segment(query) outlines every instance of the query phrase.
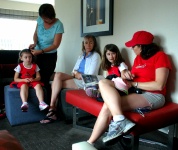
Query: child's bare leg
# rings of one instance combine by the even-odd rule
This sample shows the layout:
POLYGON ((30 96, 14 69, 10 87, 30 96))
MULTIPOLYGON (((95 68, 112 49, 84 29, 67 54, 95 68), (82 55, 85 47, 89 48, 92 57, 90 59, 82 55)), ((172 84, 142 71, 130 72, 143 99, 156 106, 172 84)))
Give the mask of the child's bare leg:
POLYGON ((21 110, 24 112, 26 112, 28 109, 28 105, 27 101, 28 97, 28 90, 29 88, 27 84, 23 84, 22 86, 21 84, 20 91, 20 96, 22 100, 21 110))
POLYGON ((44 100, 44 93, 41 85, 39 84, 37 84, 34 88, 36 92, 36 95, 39 101, 39 102, 43 102, 44 100))
POLYGON ((27 102, 28 96, 28 90, 29 88, 27 84, 23 84, 20 88, 20 94, 22 101, 23 102, 27 102))
POLYGON ((37 84, 34 88, 36 92, 37 97, 39 101, 39 108, 41 111, 47 109, 49 107, 44 101, 44 93, 41 85, 39 84, 37 84))
POLYGON ((106 130, 107 129, 111 119, 111 114, 109 110, 105 104, 104 104, 95 123, 92 133, 88 141, 91 144, 95 143, 101 136, 106 130))

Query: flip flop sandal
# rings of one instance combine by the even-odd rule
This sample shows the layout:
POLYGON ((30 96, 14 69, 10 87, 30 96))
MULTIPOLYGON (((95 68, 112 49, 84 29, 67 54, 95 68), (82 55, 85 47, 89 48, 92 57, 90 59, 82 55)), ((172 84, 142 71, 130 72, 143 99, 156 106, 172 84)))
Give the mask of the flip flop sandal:
POLYGON ((58 119, 54 119, 49 117, 45 117, 44 119, 39 122, 42 124, 48 124, 53 122, 57 120, 58 119))
POLYGON ((48 117, 52 117, 52 116, 56 115, 56 111, 53 109, 49 109, 49 110, 46 116, 48 117))
POLYGON ((39 122, 42 124, 48 124, 53 122, 57 120, 56 113, 56 111, 52 109, 51 108, 48 112, 48 113, 44 119, 39 122), (54 118, 55 116, 55 120, 54 118))

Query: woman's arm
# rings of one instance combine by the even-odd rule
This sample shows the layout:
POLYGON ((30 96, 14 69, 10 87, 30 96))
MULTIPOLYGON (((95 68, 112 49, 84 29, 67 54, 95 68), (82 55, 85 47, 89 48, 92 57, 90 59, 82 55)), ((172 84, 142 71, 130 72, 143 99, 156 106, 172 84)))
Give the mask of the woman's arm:
POLYGON ((121 77, 122 79, 133 80, 134 76, 133 74, 130 74, 132 73, 128 70, 128 66, 123 62, 119 65, 119 68, 118 66, 120 73, 121 71, 121 77))
POLYGON ((14 79, 15 82, 30 82, 28 80, 19 78, 20 74, 17 72, 15 72, 14 79))
POLYGON ((33 81, 40 81, 41 79, 41 77, 39 72, 40 71, 36 72, 36 78, 33 79, 33 81))
MULTIPOLYGON (((155 81, 145 82, 138 82, 137 87, 144 90, 154 91, 158 90, 160 91, 165 87, 169 73, 169 69, 167 68, 159 68, 157 69, 156 70, 156 74, 155 81)), ((135 86, 136 84, 136 82, 131 82, 132 86, 135 86)))
POLYGON ((44 49, 40 50, 33 50, 31 51, 33 55, 36 55, 34 56, 41 54, 46 53, 44 52, 49 52, 53 50, 58 48, 60 45, 62 38, 62 33, 59 33, 55 35, 54 40, 52 45, 44 49))
POLYGON ((43 52, 49 52, 53 50, 58 48, 60 45, 62 38, 62 33, 57 33, 59 34, 55 34, 54 40, 52 45, 44 49, 43 48, 43 52))
POLYGON ((85 66, 85 72, 83 73, 88 74, 94 74, 98 75, 101 61, 101 58, 99 54, 95 52, 96 53, 92 53, 94 54, 88 58, 87 58, 85 66))
POLYGON ((77 60, 72 71, 72 75, 73 77, 75 73, 76 75, 76 72, 79 68, 79 66, 81 62, 84 57, 85 56, 82 56, 80 55, 77 60))

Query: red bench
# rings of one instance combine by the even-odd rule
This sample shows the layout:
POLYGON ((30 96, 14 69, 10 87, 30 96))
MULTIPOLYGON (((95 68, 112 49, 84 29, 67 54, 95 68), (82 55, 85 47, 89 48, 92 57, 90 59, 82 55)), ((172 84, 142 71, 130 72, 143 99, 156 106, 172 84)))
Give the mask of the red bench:
MULTIPOLYGON (((175 124, 178 123, 178 104, 171 102, 167 102, 164 107, 161 108, 157 110, 154 110, 150 112, 145 114, 145 117, 143 117, 139 114, 134 112, 125 112, 124 114, 127 118, 136 123, 136 125, 133 129, 130 135, 131 135, 132 142, 131 146, 134 150, 138 149, 139 143, 139 136, 146 133, 154 131, 161 128, 168 127, 169 125, 168 142, 167 147, 172 150, 173 148, 174 143, 173 137, 174 139, 175 124)), ((66 101, 70 104, 74 106, 73 115, 73 125, 74 127, 78 127, 76 121, 77 121, 76 116, 76 108, 82 109, 83 110, 97 117, 99 113, 103 103, 101 102, 96 101, 96 99, 91 98, 86 95, 84 90, 71 90, 66 92, 66 101)))

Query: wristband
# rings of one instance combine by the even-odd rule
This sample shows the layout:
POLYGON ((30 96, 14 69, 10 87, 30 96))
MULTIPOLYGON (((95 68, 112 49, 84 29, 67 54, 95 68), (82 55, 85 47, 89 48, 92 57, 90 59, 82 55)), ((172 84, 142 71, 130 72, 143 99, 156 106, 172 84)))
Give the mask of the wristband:
POLYGON ((44 50, 42 48, 42 54, 44 54, 44 50))

